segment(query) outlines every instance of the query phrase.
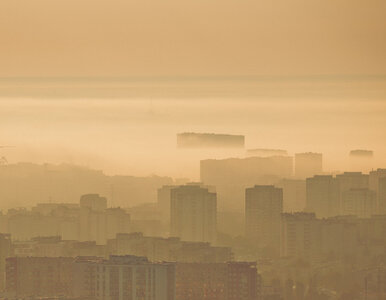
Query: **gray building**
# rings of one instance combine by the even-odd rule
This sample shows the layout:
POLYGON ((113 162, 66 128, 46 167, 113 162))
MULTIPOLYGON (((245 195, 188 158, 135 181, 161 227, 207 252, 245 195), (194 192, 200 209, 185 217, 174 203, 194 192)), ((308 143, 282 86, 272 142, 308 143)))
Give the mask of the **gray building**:
POLYGON ((207 242, 212 243, 216 243, 217 223, 217 197, 216 193, 210 192, 207 187, 202 187, 199 185, 185 185, 171 189, 171 195, 170 216, 171 220, 170 233, 172 237, 178 237, 184 241, 207 242))
POLYGON ((279 254, 280 236, 280 230, 281 214, 283 211, 283 192, 281 188, 276 188, 271 185, 264 186, 255 185, 254 187, 245 189, 245 207, 246 229, 246 236, 261 248, 267 248, 272 249, 272 253, 279 254))

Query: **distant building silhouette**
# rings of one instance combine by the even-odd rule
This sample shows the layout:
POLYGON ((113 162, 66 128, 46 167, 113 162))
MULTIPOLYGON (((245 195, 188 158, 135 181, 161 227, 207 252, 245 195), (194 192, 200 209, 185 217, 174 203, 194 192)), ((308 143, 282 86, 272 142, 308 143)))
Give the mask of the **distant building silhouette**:
POLYGON ((177 146, 180 148, 243 148, 245 141, 245 137, 242 135, 218 134, 210 133, 198 133, 189 132, 185 133, 181 133, 177 134, 177 146))
POLYGON ((376 193, 377 197, 377 205, 378 213, 381 214, 386 214, 386 169, 378 169, 369 173, 369 188, 376 193))
POLYGON ((90 209, 94 211, 103 211, 107 209, 107 199, 104 197, 100 197, 99 194, 85 194, 87 195, 82 195, 80 199, 80 207, 82 208, 86 208, 90 209))
POLYGON ((332 257, 341 258, 356 254, 359 246, 359 241, 358 237, 359 229, 357 219, 352 217, 344 218, 336 217, 325 219, 317 219, 314 213, 285 213, 282 217, 281 252, 281 256, 286 257, 290 257, 300 259, 311 262, 317 261, 321 258, 332 257))
POLYGON ((5 290, 5 279, 6 263, 6 259, 11 256, 12 252, 11 244, 11 236, 8 234, 0 234, 0 292, 5 290))
POLYGON ((365 189, 369 188, 369 176, 368 174, 364 174, 361 172, 345 172, 342 174, 338 174, 336 175, 336 179, 338 183, 339 191, 339 195, 340 211, 340 213, 342 209, 342 205, 343 193, 352 189, 365 189))
POLYGON ((320 250, 320 239, 319 223, 316 221, 316 217, 314 213, 285 213, 282 215, 281 238, 281 257, 292 257, 301 258, 305 260, 312 260, 318 257, 320 250))
POLYGON ((306 211, 308 212, 315 213, 318 218, 325 218, 335 216, 339 214, 340 210, 339 189, 337 180, 330 175, 316 175, 311 178, 306 178, 306 211))
POLYGON ((178 237, 185 241, 194 241, 216 243, 217 227, 217 198, 216 193, 209 192, 208 188, 201 187, 198 185, 185 185, 171 189, 171 204, 170 208, 171 224, 171 236, 178 237))
POLYGON ((364 218, 370 217, 375 214, 377 209, 376 204, 376 193, 366 188, 358 189, 351 189, 348 191, 344 191, 342 195, 342 210, 341 214, 346 215, 355 215, 359 217, 364 218))
POLYGON ((349 155, 350 169, 352 171, 359 171, 366 172, 370 171, 373 167, 373 160, 374 154, 372 150, 368 150, 359 149, 350 151, 349 155))
POLYGON ((178 238, 169 238, 151 237, 145 236, 141 233, 131 233, 129 234, 117 234, 116 238, 109 240, 107 244, 107 252, 116 255, 127 255, 145 256, 151 261, 165 261, 188 262, 199 262, 214 263, 232 261, 233 259, 233 254, 230 247, 215 247, 210 245, 210 243, 200 242, 190 242, 182 241, 178 238))
POLYGON ((271 249, 273 254, 279 254, 280 236, 280 230, 281 214, 283 211, 283 193, 282 189, 271 186, 261 186, 255 185, 254 187, 245 189, 245 207, 246 237, 262 248, 267 248, 271 249))

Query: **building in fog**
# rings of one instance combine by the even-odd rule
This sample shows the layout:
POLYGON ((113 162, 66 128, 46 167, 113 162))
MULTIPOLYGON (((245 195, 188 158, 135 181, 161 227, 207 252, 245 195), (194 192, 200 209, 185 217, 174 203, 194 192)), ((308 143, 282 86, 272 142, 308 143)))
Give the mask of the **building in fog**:
POLYGON ((257 299, 257 293, 259 289, 258 284, 259 284, 256 263, 242 262, 231 262, 227 263, 176 263, 176 299, 181 300, 200 300, 204 299, 217 300, 253 300, 257 299))
POLYGON ((314 213, 286 213, 282 214, 281 239, 281 257, 289 257, 302 258, 306 260, 312 260, 317 258, 320 252, 320 247, 321 239, 320 235, 319 224, 314 213))
POLYGON ((325 218, 338 215, 340 210, 339 189, 337 180, 330 175, 315 175, 314 177, 306 179, 306 211, 308 212, 315 213, 318 218, 325 218))
MULTIPOLYGON (((157 190, 157 208, 160 214, 161 220, 162 222, 167 224, 170 229, 170 213, 171 193, 172 189, 179 187, 176 185, 167 185, 162 187, 157 190)), ((200 182, 190 182, 185 184, 185 185, 194 186, 199 186, 203 188, 207 188, 209 192, 215 193, 217 191, 216 190, 214 186, 209 186, 205 185, 200 182)))
POLYGON ((11 236, 8 234, 0 234, 0 292, 5 290, 5 279, 6 263, 6 259, 11 256, 12 250, 11 246, 12 246, 11 240, 11 236))
POLYGON ((316 153, 309 152, 305 153, 296 153, 295 156, 295 176, 298 178, 304 179, 315 175, 319 175, 322 174, 323 170, 322 165, 322 154, 320 153, 316 153))
POLYGON ((177 134, 177 144, 178 148, 243 148, 245 141, 245 137, 242 135, 218 134, 210 133, 196 133, 190 132, 192 133, 181 133, 177 134))
POLYGON ((145 236, 141 233, 132 233, 130 234, 117 234, 116 238, 108 241, 107 246, 107 252, 114 255, 126 255, 145 256, 151 261, 165 261, 188 262, 225 262, 233 260, 233 254, 230 247, 216 247, 204 242, 190 242, 182 241, 178 238, 171 238, 151 237, 145 236))
POLYGON ((349 217, 347 218, 336 217, 324 219, 317 219, 314 213, 286 213, 282 215, 281 255, 281 256, 302 259, 308 261, 316 261, 322 258, 326 258, 330 257, 341 258, 349 256, 354 256, 359 248, 357 219, 349 217))
POLYGON ((157 190, 157 208, 160 213, 162 221, 170 226, 170 210, 171 194, 171 190, 176 187, 178 187, 175 185, 167 185, 162 187, 157 190))
POLYGON ((208 188, 201 187, 200 185, 185 185, 171 189, 171 203, 170 212, 171 222, 171 236, 179 238, 184 241, 190 241, 216 243, 217 225, 217 197, 216 193, 209 192, 208 188))
POLYGON ((283 211, 283 192, 281 188, 276 188, 273 186, 261 186, 255 185, 254 187, 245 189, 245 211, 246 233, 246 237, 261 248, 268 248, 272 250, 272 254, 279 254, 280 236, 280 230, 281 214, 283 211))
POLYGON ((130 215, 124 210, 120 208, 107 208, 106 198, 101 197, 97 194, 89 194, 81 197, 80 204, 76 204, 60 203, 51 205, 50 203, 41 203, 29 210, 25 209, 10 209, 6 215, 0 214, 0 224, 4 233, 10 233, 13 240, 26 241, 38 237, 45 237, 60 236, 63 240, 94 241, 100 245, 106 244, 107 239, 115 237, 117 233, 129 233, 131 230, 131 220, 130 215))
POLYGON ((340 213, 342 213, 342 204, 343 194, 347 191, 351 190, 352 189, 365 189, 369 188, 369 176, 368 174, 364 174, 361 172, 345 172, 342 174, 338 174, 336 175, 336 179, 338 186, 339 191, 339 195, 340 213))
POLYGON ((369 188, 376 193, 377 201, 377 205, 378 213, 382 214, 386 214, 386 169, 378 169, 369 173, 369 188))
POLYGON ((358 149, 356 150, 351 150, 349 154, 350 170, 355 171, 369 172, 373 167, 373 158, 374 154, 372 150, 368 150, 358 149))
MULTIPOLYGON (((142 299, 155 300, 175 300, 175 268, 174 264, 168 263, 150 263, 146 258, 130 256, 111 256, 110 259, 97 264, 96 274, 95 295, 95 299, 101 300, 110 299, 129 299, 138 300, 142 299)), ((82 267, 87 268, 87 264, 82 263, 82 267)))
POLYGON ((81 196, 80 201, 80 207, 83 208, 87 208, 94 211, 103 211, 108 208, 107 207, 107 199, 104 197, 102 197, 98 194, 86 194, 81 196))
POLYGON ((42 297, 71 296, 72 280, 72 268, 73 258, 55 257, 11 257, 6 259, 6 291, 10 298, 23 299, 33 296, 37 298, 42 297))
POLYGON ((98 245, 106 244, 107 239, 112 238, 118 233, 130 232, 130 215, 120 208, 107 208, 106 198, 100 196, 96 194, 90 194, 81 196, 80 205, 79 230, 79 241, 96 241, 98 245))
POLYGON ((245 198, 245 189, 256 184, 261 185, 269 185, 274 184, 279 180, 283 178, 290 178, 293 174, 293 158, 288 156, 274 156, 270 157, 253 157, 241 158, 215 159, 200 160, 200 171, 201 181, 209 185, 215 186, 219 202, 219 207, 223 210, 237 210, 241 212, 244 210, 243 202, 245 198))
POLYGON ((355 189, 351 189, 343 192, 342 197, 342 215, 354 215, 363 218, 367 218, 376 213, 377 208, 376 203, 376 193, 366 188, 359 188, 355 189))
POLYGON ((8 298, 22 299, 34 297, 39 298, 49 298, 61 297, 81 299, 96 299, 100 300, 113 299, 129 299, 138 300, 142 299, 157 300, 175 300, 175 265, 168 263, 150 263, 146 258, 129 256, 112 256, 107 260, 94 257, 73 258, 53 257, 12 257, 7 259, 6 280, 8 298))
POLYGON ((360 239, 358 239, 359 235, 358 218, 351 216, 338 216, 318 221, 320 224, 320 240, 319 245, 321 254, 324 257, 333 257, 337 258, 352 257, 359 254, 360 245, 359 244, 360 239))
POLYGON ((126 255, 122 256, 111 256, 107 259, 89 256, 85 257, 69 258, 57 257, 53 258, 43 257, 12 257, 7 259, 7 268, 6 272, 7 284, 7 299, 77 299, 116 300, 124 299, 141 300, 201 300, 205 299, 218 300, 256 300, 261 284, 255 262, 190 263, 172 262, 162 262, 152 263, 145 257, 126 255))

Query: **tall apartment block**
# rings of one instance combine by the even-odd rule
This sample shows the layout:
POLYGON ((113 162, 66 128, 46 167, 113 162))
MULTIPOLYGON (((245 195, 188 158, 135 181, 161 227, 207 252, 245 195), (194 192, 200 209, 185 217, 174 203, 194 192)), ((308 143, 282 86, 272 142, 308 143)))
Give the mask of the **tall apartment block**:
POLYGON ((310 261, 315 261, 322 257, 327 257, 333 255, 337 257, 344 257, 348 255, 354 255, 358 247, 358 235, 357 218, 353 217, 336 217, 324 219, 317 219, 314 213, 284 213, 282 217, 281 256, 286 257, 298 258, 310 261))
POLYGON ((369 173, 369 186, 370 190, 375 191, 377 196, 377 209, 379 214, 386 214, 386 169, 378 169, 369 173))
POLYGON ((330 175, 315 175, 314 177, 306 179, 306 212, 315 213, 318 218, 325 218, 333 216, 339 215, 340 210, 339 189, 337 180, 330 175))
POLYGON ((368 218, 375 214, 377 210, 376 203, 376 193, 366 188, 361 188, 363 189, 357 188, 359 189, 351 189, 342 193, 342 210, 341 214, 346 215, 353 215, 357 216, 361 218, 368 218))
POLYGON ((5 281, 6 261, 7 257, 11 257, 12 245, 11 238, 10 234, 0 234, 0 291, 3 291, 5 288, 5 281))
POLYGON ((217 219, 217 198, 216 193, 209 192, 208 188, 202 187, 198 185, 185 185, 171 189, 171 204, 170 208, 171 226, 171 236, 179 238, 184 241, 207 242, 212 243, 216 243, 217 219))
POLYGON ((347 191, 348 191, 352 189, 365 189, 369 188, 369 176, 368 174, 364 174, 361 172, 343 172, 345 173, 336 175, 336 180, 338 184, 339 189, 339 193, 340 211, 342 212, 343 206, 342 208, 343 202, 342 204, 343 194, 347 191))
POLYGON ((114 300, 128 299, 171 300, 175 299, 175 273, 174 265, 169 263, 149 263, 146 258, 135 257, 131 256, 111 256, 109 260, 103 262, 98 264, 96 272, 96 289, 95 298, 99 300, 109 299, 114 300))
POLYGON ((270 185, 266 186, 262 185, 255 185, 254 187, 245 189, 245 207, 246 229, 246 236, 260 247, 272 249, 273 253, 279 255, 280 235, 280 228, 281 214, 283 211, 283 190, 270 185))
POLYGON ((302 258, 306 260, 312 260, 318 257, 320 246, 320 234, 319 225, 314 213, 284 213, 282 216, 281 243, 281 257, 291 257, 302 258))
POLYGON ((298 178, 302 179, 314 176, 315 175, 319 175, 321 174, 323 170, 322 165, 322 154, 320 153, 316 153, 308 152, 306 153, 296 153, 295 156, 295 176, 298 178))
POLYGON ((105 197, 101 197, 97 194, 90 194, 86 195, 83 195, 80 200, 79 225, 79 241, 95 241, 99 245, 105 244, 107 240, 115 237, 117 233, 124 233, 130 231, 130 215, 120 208, 107 208, 107 202, 105 197))

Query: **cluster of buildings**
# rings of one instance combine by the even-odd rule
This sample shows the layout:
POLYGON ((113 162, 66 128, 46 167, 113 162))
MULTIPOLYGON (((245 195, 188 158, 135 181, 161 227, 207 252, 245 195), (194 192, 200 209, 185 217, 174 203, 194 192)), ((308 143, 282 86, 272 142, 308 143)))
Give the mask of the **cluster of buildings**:
POLYGON ((188 263, 150 262, 146 257, 126 256, 111 256, 107 259, 92 257, 80 257, 76 258, 62 257, 11 257, 6 260, 6 294, 9 299, 23 299, 31 296, 54 299, 54 297, 63 297, 62 299, 108 299, 117 300, 123 299, 174 300, 185 300, 210 299, 217 300, 255 300, 259 291, 258 278, 256 263, 235 262, 219 263, 188 263))
POLYGON ((124 209, 118 208, 107 208, 107 199, 96 194, 86 194, 81 197, 79 204, 67 203, 44 203, 38 204, 30 210, 22 209, 18 210, 10 209, 7 214, 0 215, 0 223, 3 233, 9 233, 14 240, 26 241, 39 236, 60 236, 65 240, 88 241, 95 241, 100 245, 105 244, 107 240, 115 237, 117 233, 125 233, 131 231, 130 226, 131 223, 130 216, 124 209))
POLYGON ((122 299, 233 300, 272 299, 263 295, 273 295, 275 288, 267 292, 267 287, 257 272, 256 263, 236 261, 233 246, 247 247, 256 252, 255 258, 282 261, 302 261, 313 266, 328 261, 350 259, 364 261, 384 256, 386 244, 386 169, 373 170, 366 174, 359 172, 346 172, 334 175, 322 174, 322 155, 315 153, 295 154, 295 168, 291 156, 250 157, 243 159, 209 160, 201 162, 201 175, 204 183, 190 183, 182 185, 164 185, 158 189, 157 200, 153 205, 127 209, 107 207, 107 199, 96 194, 87 194, 81 197, 79 204, 41 203, 29 210, 10 210, 0 217, 0 225, 3 232, 0 236, 0 287, 11 300, 30 296, 43 297, 64 297, 68 299, 122 299), (224 201, 223 192, 227 193, 229 200, 240 203, 239 195, 242 191, 244 233, 242 237, 234 239, 224 248, 224 237, 219 238, 218 213, 219 208, 218 200, 224 201), (150 215, 152 210, 156 213, 155 220, 166 226, 167 230, 156 236, 148 236, 135 227, 130 213, 150 215))
POLYGON ((322 218, 340 215, 356 215, 360 217, 369 217, 374 214, 386 214, 386 169, 378 169, 372 171, 368 174, 364 174, 360 172, 346 172, 335 176, 329 175, 317 175, 306 180, 306 211, 311 212, 315 212, 316 216, 322 218))

